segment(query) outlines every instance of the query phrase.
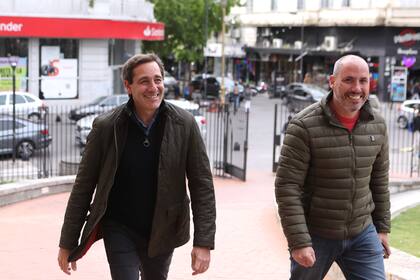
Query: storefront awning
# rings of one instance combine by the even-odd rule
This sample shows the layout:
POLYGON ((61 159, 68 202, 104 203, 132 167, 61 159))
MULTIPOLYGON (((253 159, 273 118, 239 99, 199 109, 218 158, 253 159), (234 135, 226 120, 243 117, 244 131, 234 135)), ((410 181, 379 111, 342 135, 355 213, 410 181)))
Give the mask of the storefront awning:
POLYGON ((26 37, 49 38, 67 38, 116 39, 151 40, 152 41, 164 40, 164 23, 133 21, 129 21, 106 19, 62 18, 30 17, 0 16, 0 37, 26 37))

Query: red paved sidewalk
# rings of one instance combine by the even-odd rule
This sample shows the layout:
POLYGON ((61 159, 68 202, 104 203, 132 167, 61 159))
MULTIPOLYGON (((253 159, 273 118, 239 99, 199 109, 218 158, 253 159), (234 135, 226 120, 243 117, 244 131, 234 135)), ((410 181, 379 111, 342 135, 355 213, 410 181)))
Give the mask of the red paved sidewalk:
MULTIPOLYGON (((212 252, 212 261, 209 271, 202 275, 191 277, 190 260, 191 242, 175 251, 169 276, 170 280, 185 280, 189 279, 204 280, 223 280, 227 279, 236 280, 277 280, 288 279, 289 262, 286 242, 278 222, 274 199, 274 175, 270 173, 254 173, 250 172, 245 183, 235 179, 215 179, 217 203, 217 219, 216 250, 212 252)), ((97 242, 83 259, 78 262, 78 270, 69 277, 58 270, 56 259, 58 238, 68 194, 67 193, 37 199, 0 208, 0 279, 12 280, 19 279, 44 280, 54 280, 67 279, 82 280, 110 279, 108 268, 102 242, 97 242)))

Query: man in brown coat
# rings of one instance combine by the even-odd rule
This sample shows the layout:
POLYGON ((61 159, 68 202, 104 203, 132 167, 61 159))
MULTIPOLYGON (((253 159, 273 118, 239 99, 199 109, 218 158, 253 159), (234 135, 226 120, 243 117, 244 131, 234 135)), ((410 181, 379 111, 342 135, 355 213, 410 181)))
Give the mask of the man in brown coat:
POLYGON ((214 190, 211 171, 204 144, 198 127, 193 116, 181 109, 163 101, 164 87, 164 69, 161 61, 155 54, 134 55, 125 64, 122 71, 122 77, 126 89, 130 97, 129 102, 96 118, 94 122, 68 203, 64 219, 59 246, 58 262, 61 269, 67 274, 76 269, 76 261, 81 258, 95 241, 103 237, 111 274, 113 280, 138 280, 140 271, 142 280, 166 280, 174 248, 183 245, 189 240, 190 210, 190 199, 194 224, 194 237, 192 253, 192 265, 193 275, 205 272, 209 268, 210 250, 214 249, 215 223, 216 214, 214 190), (187 195, 186 179, 190 196, 187 195))
POLYGON ((338 59, 334 66, 334 71, 329 80, 332 91, 320 101, 306 108, 295 116, 288 125, 282 149, 276 176, 275 193, 284 232, 287 238, 291 257, 291 279, 308 280, 322 280, 333 263, 337 262, 347 279, 385 280, 383 257, 388 257, 390 253, 387 235, 390 231, 390 205, 388 183, 388 174, 389 166, 387 129, 383 118, 369 105, 369 67, 365 60, 356 55, 348 55, 338 59))

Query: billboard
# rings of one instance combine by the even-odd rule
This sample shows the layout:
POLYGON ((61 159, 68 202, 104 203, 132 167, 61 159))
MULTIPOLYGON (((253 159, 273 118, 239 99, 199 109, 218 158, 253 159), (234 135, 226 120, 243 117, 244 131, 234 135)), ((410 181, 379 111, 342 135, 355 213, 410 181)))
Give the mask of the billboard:
POLYGON ((41 91, 44 99, 58 99, 77 98, 77 87, 78 59, 68 59, 60 58, 60 46, 41 46, 41 91))
MULTIPOLYGON (((9 57, 0 57, 0 91, 12 91, 13 87, 12 82, 13 82, 12 75, 12 69, 9 57)), ((17 64, 15 72, 16 84, 16 91, 27 91, 27 57, 19 57, 17 60, 17 64)))
POLYGON ((401 102, 406 100, 407 82, 407 72, 408 72, 406 67, 394 66, 393 66, 391 70, 391 87, 390 91, 391 95, 391 101, 397 101, 401 102))

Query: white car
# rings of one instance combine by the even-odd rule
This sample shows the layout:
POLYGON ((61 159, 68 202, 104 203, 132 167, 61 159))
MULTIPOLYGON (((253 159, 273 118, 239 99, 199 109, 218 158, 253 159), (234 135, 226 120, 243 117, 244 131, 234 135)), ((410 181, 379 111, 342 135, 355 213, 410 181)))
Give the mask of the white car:
MULTIPOLYGON (((207 129, 207 122, 205 117, 200 113, 199 109, 199 105, 193 102, 185 100, 176 100, 170 99, 165 101, 181 108, 191 113, 194 117, 197 123, 204 141, 205 140, 207 129)), ((100 114, 96 114, 92 115, 89 115, 80 119, 76 123, 76 129, 75 134, 76 142, 81 146, 86 145, 86 139, 92 128, 93 123, 94 119, 100 114)))
POLYGON ((80 146, 84 146, 86 145, 87 137, 90 132, 92 128, 94 119, 100 114, 95 114, 93 115, 89 115, 81 118, 76 122, 76 126, 75 137, 76 141, 80 146))
MULTIPOLYGON (((34 95, 26 92, 17 91, 15 94, 15 111, 16 115, 20 117, 29 119, 33 121, 37 121, 41 119, 44 115, 46 111, 47 107, 44 102, 34 95)), ((13 115, 13 92, 9 91, 0 92, 0 114, 13 115)))
POLYGON ((409 123, 413 120, 416 111, 420 110, 420 100, 418 99, 411 99, 405 101, 400 105, 398 109, 399 115, 397 119, 397 123, 399 128, 403 129, 408 127, 409 123))
POLYGON ((170 99, 166 100, 165 98, 165 102, 167 102, 179 107, 191 113, 194 117, 197 123, 201 134, 204 141, 206 139, 207 127, 207 121, 205 117, 203 116, 199 110, 199 104, 187 100, 181 99, 170 99))

